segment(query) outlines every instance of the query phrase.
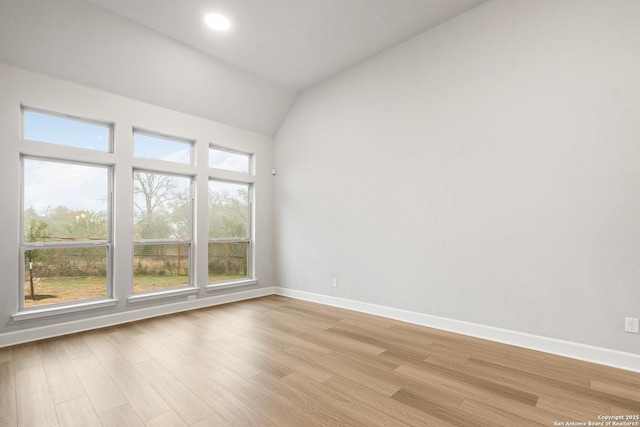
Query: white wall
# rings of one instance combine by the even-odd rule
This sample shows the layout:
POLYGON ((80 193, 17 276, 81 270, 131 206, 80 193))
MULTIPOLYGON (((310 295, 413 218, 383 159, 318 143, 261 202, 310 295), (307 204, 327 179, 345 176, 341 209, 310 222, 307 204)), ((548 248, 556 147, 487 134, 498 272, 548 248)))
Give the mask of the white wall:
POLYGON ((280 287, 338 297, 639 354, 640 336, 623 332, 624 316, 640 317, 640 24, 640 2, 632 0, 606 1, 491 1, 301 94, 276 137, 276 257, 280 287), (340 279, 337 289, 330 286, 333 277, 340 279))
POLYGON ((272 232, 273 138, 193 116, 0 64, 0 178, 2 182, 2 205, 0 209, 0 305, 0 346, 17 342, 116 323, 253 296, 272 293, 273 237, 272 232), (20 155, 25 153, 47 157, 63 157, 68 148, 21 140, 21 105, 114 123, 115 153, 90 153, 96 160, 113 164, 115 177, 114 195, 115 235, 114 240, 115 250, 114 295, 118 300, 116 307, 17 321, 11 316, 18 311, 20 222, 21 201, 20 188, 21 176, 20 155), (132 167, 136 162, 145 167, 157 167, 160 161, 133 159, 133 127, 196 141, 194 150, 197 154, 196 165, 178 165, 183 173, 196 177, 196 230, 194 236, 197 261, 195 271, 198 300, 187 302, 187 295, 136 303, 126 300, 131 294, 132 268, 132 167), (257 285, 241 288, 207 291, 207 185, 209 176, 225 179, 254 182, 255 206, 255 244, 257 285), (255 176, 208 169, 207 159, 209 143, 254 154, 255 176))

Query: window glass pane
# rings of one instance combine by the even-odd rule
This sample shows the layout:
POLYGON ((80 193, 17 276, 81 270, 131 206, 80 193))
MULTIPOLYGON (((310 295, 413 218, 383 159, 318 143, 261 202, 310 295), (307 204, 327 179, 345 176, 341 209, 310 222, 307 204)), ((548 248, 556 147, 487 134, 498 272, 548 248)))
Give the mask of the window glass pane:
POLYGON ((108 241, 108 212, 109 168, 31 159, 24 159, 24 209, 23 213, 24 229, 24 242, 79 241, 108 241))
POLYGON ((91 246, 89 247, 55 248, 38 248, 25 250, 24 263, 25 280, 24 287, 24 307, 39 305, 75 301, 107 296, 107 270, 108 248, 104 246, 91 246))
POLYGON ((249 191, 249 184, 232 183, 217 181, 209 181, 209 229, 208 233, 210 239, 230 238, 237 239, 248 239, 250 230, 249 191))
POLYGON ((26 110, 24 113, 24 138, 29 140, 108 152, 110 149, 110 126, 89 122, 40 113, 26 110))
POLYGON ((210 242, 208 246, 208 269, 209 283, 242 279, 248 277, 248 256, 249 242, 210 242))
POLYGON ((191 164, 191 152, 192 144, 187 142, 140 133, 134 133, 134 156, 168 161, 187 164, 191 164))
POLYGON ((213 148, 209 148, 209 167, 231 171, 246 173, 249 173, 250 167, 250 161, 251 155, 239 153, 213 148))
POLYGON ((177 239, 186 240, 191 238, 191 179, 187 177, 137 171, 133 175, 134 187, 134 239, 138 240, 151 239, 177 239))
POLYGON ((136 244, 134 247, 134 268, 133 291, 137 293, 156 290, 179 287, 185 287, 189 285, 190 245, 186 243, 181 244, 136 244))

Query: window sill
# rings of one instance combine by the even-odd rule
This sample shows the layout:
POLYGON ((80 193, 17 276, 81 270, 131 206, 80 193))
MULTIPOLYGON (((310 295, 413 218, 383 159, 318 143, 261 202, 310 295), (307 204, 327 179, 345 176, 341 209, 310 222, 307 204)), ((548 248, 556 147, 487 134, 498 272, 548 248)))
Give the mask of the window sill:
POLYGON ((103 299, 99 300, 89 301, 76 304, 42 308, 29 308, 19 312, 11 316, 14 321, 19 321, 23 320, 48 317, 51 316, 90 310, 115 306, 119 299, 103 299))
POLYGON ((198 293, 198 288, 192 287, 187 288, 173 289, 168 290, 149 293, 139 294, 133 295, 128 297, 127 301, 133 303, 165 298, 186 295, 194 295, 198 293))
POLYGON ((257 279, 246 279, 242 280, 228 282, 223 282, 214 284, 210 284, 206 287, 207 291, 217 290, 236 287, 255 285, 258 283, 257 279))

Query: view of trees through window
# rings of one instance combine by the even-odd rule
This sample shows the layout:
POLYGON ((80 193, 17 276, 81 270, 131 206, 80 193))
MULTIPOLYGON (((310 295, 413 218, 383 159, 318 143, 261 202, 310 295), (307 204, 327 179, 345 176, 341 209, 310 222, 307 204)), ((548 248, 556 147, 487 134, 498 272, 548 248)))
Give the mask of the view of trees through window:
MULTIPOLYGON (((132 289, 135 294, 195 285, 192 275, 194 264, 194 177, 184 170, 194 170, 195 141, 162 136, 154 133, 133 129, 133 163, 142 158, 141 164, 158 161, 152 170, 132 169, 130 182, 114 182, 114 155, 113 124, 22 107, 24 145, 23 157, 22 210, 21 276, 23 281, 21 308, 57 303, 74 302, 111 296, 114 252, 132 248, 132 289), (132 185, 132 211, 119 207, 116 213, 113 208, 114 196, 125 185, 132 185), (128 219, 133 226, 129 241, 114 243, 113 236, 128 219), (39 155, 38 144, 53 144, 60 148, 45 155, 39 155)), ((198 223, 208 228, 208 246, 199 250, 208 250, 208 284, 234 281, 251 278, 251 212, 252 184, 217 180, 209 176, 208 192, 208 223, 198 223)), ((215 169, 250 174, 253 155, 209 146, 209 165, 211 175, 217 175, 215 169)))
POLYGON ((209 234, 208 257, 209 279, 210 283, 240 279, 249 277, 250 213, 250 185, 211 180, 209 184, 209 234))
POLYGON ((191 178, 187 177, 140 171, 136 171, 133 175, 134 201, 134 230, 133 289, 135 293, 169 288, 189 286, 191 235, 191 178))
POLYGON ((105 167, 26 158, 24 162, 24 208, 23 212, 24 286, 24 305, 29 306, 59 302, 73 301, 106 296, 107 292, 107 280, 109 236, 109 212, 108 193, 109 169, 105 167))

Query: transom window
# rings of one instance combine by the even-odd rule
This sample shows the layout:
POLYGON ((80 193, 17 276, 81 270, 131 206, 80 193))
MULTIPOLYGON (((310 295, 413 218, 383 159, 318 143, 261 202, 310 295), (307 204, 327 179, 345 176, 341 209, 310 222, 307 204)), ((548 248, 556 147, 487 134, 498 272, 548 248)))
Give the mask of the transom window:
POLYGON ((161 160, 179 163, 192 164, 192 152, 193 142, 173 137, 167 137, 152 133, 139 130, 134 130, 134 156, 161 160))
POLYGON ((250 173, 252 156, 249 154, 221 148, 217 147, 211 146, 209 150, 209 167, 213 168, 242 173, 250 173))
POLYGON ((100 122, 59 114, 47 113, 31 109, 23 108, 23 133, 24 139, 34 141, 106 152, 112 152, 111 126, 100 122))

